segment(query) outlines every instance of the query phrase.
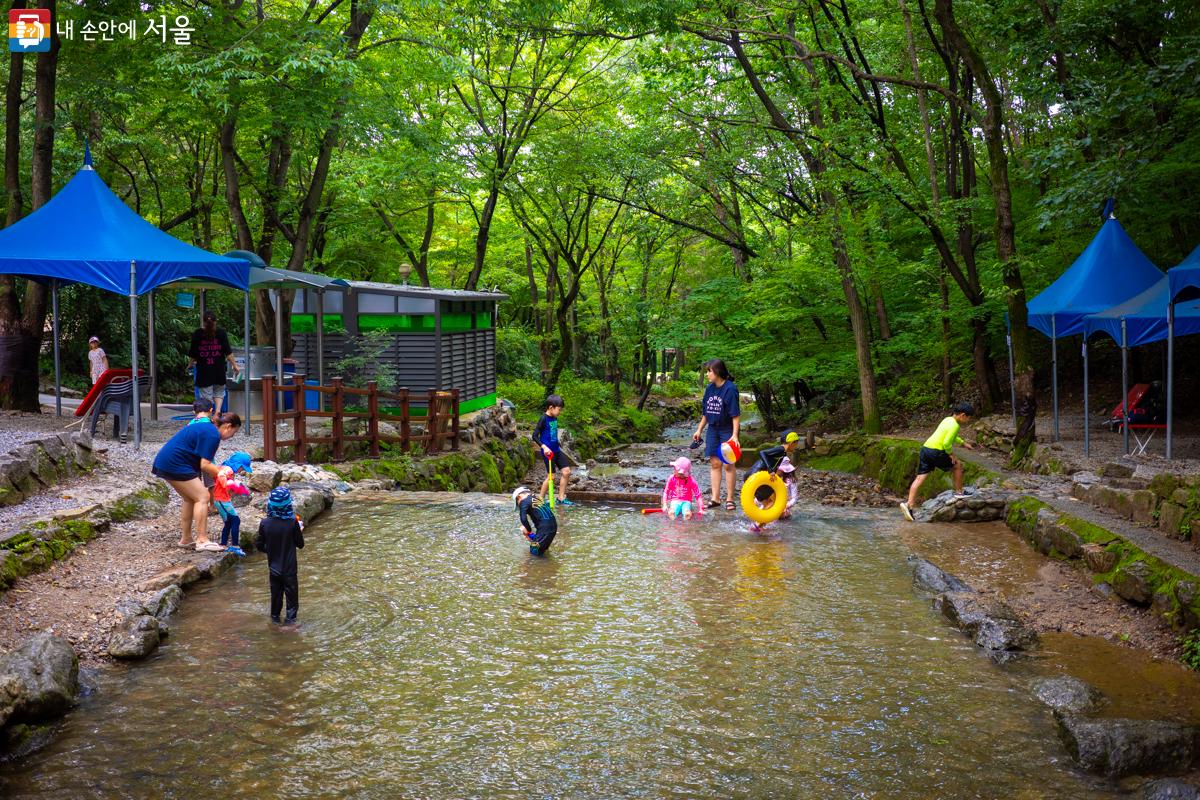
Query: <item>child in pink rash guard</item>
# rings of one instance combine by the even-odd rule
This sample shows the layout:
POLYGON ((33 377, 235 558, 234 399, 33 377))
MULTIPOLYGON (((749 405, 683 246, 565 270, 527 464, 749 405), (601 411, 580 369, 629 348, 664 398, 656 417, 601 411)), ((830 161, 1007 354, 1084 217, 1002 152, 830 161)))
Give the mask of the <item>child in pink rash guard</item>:
POLYGON ((662 510, 672 518, 681 516, 685 519, 690 519, 694 512, 701 516, 703 512, 702 496, 697 483, 691 475, 691 461, 686 457, 681 457, 672 462, 673 474, 668 480, 664 489, 662 500, 662 510))

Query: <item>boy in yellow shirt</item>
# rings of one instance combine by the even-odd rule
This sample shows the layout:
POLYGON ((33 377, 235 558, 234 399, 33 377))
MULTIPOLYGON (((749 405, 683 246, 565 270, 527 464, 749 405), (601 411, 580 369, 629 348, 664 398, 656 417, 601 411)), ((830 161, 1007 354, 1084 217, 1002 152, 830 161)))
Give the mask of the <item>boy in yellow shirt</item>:
POLYGON ((952 415, 943 419, 935 431, 924 443, 920 451, 918 473, 911 485, 908 494, 907 501, 900 504, 901 509, 908 521, 913 521, 912 508, 915 504, 918 491, 928 475, 936 469, 952 472, 956 497, 961 497, 963 492, 963 464, 951 454, 954 444, 961 444, 970 450, 974 447, 959 437, 960 427, 968 422, 974 415, 973 407, 968 403, 963 402, 956 405, 952 411, 952 415))

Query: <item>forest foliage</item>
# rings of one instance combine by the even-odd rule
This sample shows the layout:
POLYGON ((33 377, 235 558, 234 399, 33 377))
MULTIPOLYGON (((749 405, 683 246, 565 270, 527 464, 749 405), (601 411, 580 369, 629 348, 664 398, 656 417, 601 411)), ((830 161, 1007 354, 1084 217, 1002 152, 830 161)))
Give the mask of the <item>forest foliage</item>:
MULTIPOLYGON (((701 360, 721 356, 771 423, 815 418, 852 401, 856 425, 870 429, 961 396, 991 409, 1009 396, 1003 318, 1060 274, 1097 231, 1107 196, 1130 235, 1165 270, 1200 243, 1197 153, 1200 149, 1200 6, 1175 0, 817 0, 702 3, 691 0, 401 0, 115 1, 43 4, 75 27, 50 56, 14 55, 7 61, 6 213, 8 225, 45 201, 45 168, 55 190, 75 174, 88 142, 101 177, 140 215, 176 236, 210 250, 252 249, 271 264, 343 277, 397 282, 402 262, 423 285, 504 291, 497 359, 508 378, 543 392, 571 383, 619 402, 645 400, 654 369, 694 381, 701 360), (151 38, 83 41, 84 22, 187 16, 195 30, 186 46, 151 38)), ((114 363, 128 360, 126 307, 114 296, 75 286, 63 293, 68 365, 82 375, 86 336, 104 337, 114 363)), ((41 336, 45 304, 22 281, 0 281, 0 335, 41 336)), ((1029 414, 1045 348, 1022 331, 1017 346, 1018 405, 1029 414)), ((194 320, 159 299, 160 342, 183 344, 194 320)), ((274 338, 270 299, 256 299, 255 336, 274 338)), ((240 297, 212 293, 226 320, 241 320, 240 297)), ((186 357, 163 345, 163 373, 180 373, 186 357)))

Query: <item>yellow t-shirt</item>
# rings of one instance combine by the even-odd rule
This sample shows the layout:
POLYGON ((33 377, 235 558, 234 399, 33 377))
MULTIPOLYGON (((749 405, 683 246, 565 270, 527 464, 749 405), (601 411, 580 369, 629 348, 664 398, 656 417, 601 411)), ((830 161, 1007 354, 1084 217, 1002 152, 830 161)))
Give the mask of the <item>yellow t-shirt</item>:
POLYGON ((963 440, 958 435, 960 426, 957 420, 951 415, 943 419, 933 434, 925 441, 923 446, 931 449, 940 450, 950 453, 955 443, 964 444, 963 440))

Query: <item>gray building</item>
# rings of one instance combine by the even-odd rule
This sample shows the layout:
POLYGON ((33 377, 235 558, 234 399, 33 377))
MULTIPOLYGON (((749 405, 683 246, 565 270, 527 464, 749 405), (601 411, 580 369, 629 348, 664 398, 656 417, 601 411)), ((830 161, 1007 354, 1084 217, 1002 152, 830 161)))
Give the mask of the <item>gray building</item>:
POLYGON ((324 373, 328 378, 342 372, 357 373, 362 380, 377 379, 382 390, 391 391, 404 387, 417 392, 433 388, 460 390, 460 413, 466 413, 496 403, 495 329, 498 303, 508 297, 498 292, 475 292, 351 280, 349 293, 311 290, 297 291, 292 308, 292 327, 298 371, 313 379, 318 375, 318 338, 322 340, 324 373), (318 317, 323 319, 323 336, 317 337, 318 317))

